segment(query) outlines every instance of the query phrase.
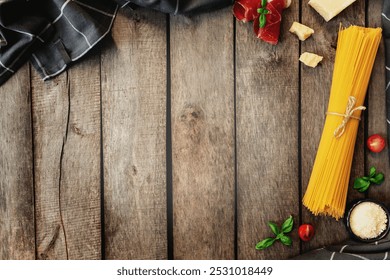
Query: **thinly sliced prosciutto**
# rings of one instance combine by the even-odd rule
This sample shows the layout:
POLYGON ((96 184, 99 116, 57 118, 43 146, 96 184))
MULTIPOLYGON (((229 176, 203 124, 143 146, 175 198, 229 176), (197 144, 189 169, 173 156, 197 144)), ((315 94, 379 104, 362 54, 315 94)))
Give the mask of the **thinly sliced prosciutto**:
POLYGON ((292 0, 272 0, 267 3, 266 8, 269 12, 265 15, 266 19, 266 23, 264 27, 260 28, 259 16, 254 21, 254 31, 258 38, 262 39, 264 41, 274 45, 278 43, 280 33, 280 29, 282 18, 282 11, 286 8, 290 6, 292 0))
POLYGON ((233 7, 233 13, 236 18, 241 21, 245 22, 254 21, 254 31, 257 37, 271 44, 277 45, 280 32, 280 28, 282 17, 282 11, 290 6, 292 0, 270 0, 266 3, 265 7, 262 7, 262 0, 236 0, 233 7), (260 19, 261 17, 260 12, 261 8, 266 10, 265 19, 265 25, 262 27, 260 27, 260 19))
POLYGON ((258 16, 259 18, 259 14, 257 10, 260 6, 261 4, 261 0, 236 0, 233 6, 233 13, 236 18, 241 21, 245 22, 249 22, 255 20, 258 16))

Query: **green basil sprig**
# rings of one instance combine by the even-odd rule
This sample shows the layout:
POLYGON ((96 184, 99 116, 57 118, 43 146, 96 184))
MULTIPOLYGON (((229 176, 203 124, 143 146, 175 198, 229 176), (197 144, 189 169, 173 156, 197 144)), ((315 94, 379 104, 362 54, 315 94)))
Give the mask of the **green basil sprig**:
POLYGON ((261 6, 257 11, 259 14, 260 15, 259 20, 259 24, 260 28, 264 28, 266 24, 266 14, 270 13, 269 12, 266 8, 267 0, 262 0, 261 2, 261 6))
POLYGON ((285 220, 280 228, 276 223, 272 222, 268 222, 268 224, 271 229, 271 230, 275 235, 275 237, 269 237, 261 241, 256 244, 256 249, 258 250, 262 250, 267 248, 273 245, 275 241, 279 240, 285 245, 290 246, 292 243, 292 239, 288 236, 284 234, 286 234, 291 232, 293 227, 293 218, 290 214, 290 217, 285 220))
POLYGON ((371 167, 369 172, 369 176, 367 176, 359 177, 355 179, 353 188, 360 192, 364 192, 370 187, 371 183, 377 184, 377 185, 381 184, 384 180, 384 174, 380 172, 378 173, 376 173, 376 169, 375 167, 371 167))

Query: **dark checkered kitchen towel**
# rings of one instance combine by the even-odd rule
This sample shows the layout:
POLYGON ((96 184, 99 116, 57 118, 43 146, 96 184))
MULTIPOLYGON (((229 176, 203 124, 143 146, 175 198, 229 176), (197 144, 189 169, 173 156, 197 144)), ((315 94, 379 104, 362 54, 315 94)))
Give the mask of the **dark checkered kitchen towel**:
POLYGON ((98 43, 110 31, 118 8, 131 4, 137 5, 173 14, 182 13, 195 13, 223 7, 232 4, 233 0, 0 0, 0 86, 25 63, 30 60, 35 68, 45 80, 62 72, 72 62, 80 58, 98 43))
POLYGON ((390 236, 388 236, 383 239, 379 241, 372 243, 366 243, 351 241, 347 241, 343 244, 328 246, 315 250, 306 253, 298 256, 293 259, 298 260, 390 260, 390 236))

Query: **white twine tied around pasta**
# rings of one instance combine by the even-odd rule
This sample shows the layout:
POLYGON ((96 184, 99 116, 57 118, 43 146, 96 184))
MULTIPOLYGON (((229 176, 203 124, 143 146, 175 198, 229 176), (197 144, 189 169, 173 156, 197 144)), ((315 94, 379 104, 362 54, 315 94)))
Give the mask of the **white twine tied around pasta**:
POLYGON ((354 107, 356 102, 356 98, 353 96, 349 96, 348 101, 348 103, 346 109, 345 114, 341 114, 336 112, 327 112, 328 115, 334 115, 344 117, 344 118, 341 124, 336 128, 334 132, 334 136, 337 138, 341 137, 344 134, 346 126, 350 119, 355 119, 360 121, 360 117, 353 116, 353 112, 361 110, 361 111, 367 109, 365 108, 367 107, 363 106, 354 107))

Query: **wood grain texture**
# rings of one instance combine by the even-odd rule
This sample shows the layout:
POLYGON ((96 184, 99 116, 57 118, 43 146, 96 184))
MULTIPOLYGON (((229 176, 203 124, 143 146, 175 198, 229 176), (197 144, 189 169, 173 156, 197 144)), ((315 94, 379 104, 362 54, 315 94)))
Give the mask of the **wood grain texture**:
MULTIPOLYGON (((382 40, 380 47, 378 51, 371 78, 368 94, 368 124, 367 128, 368 136, 375 134, 379 134, 386 138, 387 138, 386 103, 386 98, 385 89, 386 85, 384 77, 385 77, 385 48, 382 40)), ((371 166, 375 166, 377 170, 384 173, 385 177, 385 183, 379 186, 373 186, 369 189, 368 196, 384 203, 390 208, 390 188, 389 184, 390 174, 390 170, 388 154, 388 145, 381 153, 377 154, 367 151, 367 159, 366 173, 371 166)), ((381 1, 368 1, 368 20, 367 25, 370 27, 381 27, 381 21, 382 5, 381 1)))
MULTIPOLYGON (((346 27, 352 24, 364 26, 365 22, 364 1, 358 1, 330 21, 326 23, 323 19, 314 9, 302 2, 302 23, 313 28, 315 32, 312 37, 301 43, 301 53, 306 51, 315 53, 324 57, 320 65, 315 69, 301 65, 301 135, 302 143, 301 147, 302 163, 302 196, 305 193, 310 177, 320 139, 325 121, 325 114, 327 110, 332 79, 334 61, 335 57, 337 38, 340 22, 346 27)), ((302 217, 302 223, 312 223, 316 229, 316 236, 311 242, 303 243, 303 251, 317 248, 321 246, 339 242, 349 237, 342 221, 336 221, 332 218, 328 217, 315 217, 303 206, 302 217)), ((351 174, 351 182, 357 176, 363 176, 364 168, 364 121, 362 119, 358 132, 351 174)), ((361 196, 350 187, 349 190, 348 201, 361 196)))
POLYGON ((166 18, 163 14, 141 9, 134 11, 127 9, 120 12, 113 27, 113 45, 102 54, 102 94, 103 116, 104 174, 105 247, 107 259, 167 259, 166 190, 166 76, 166 18))
MULTIPOLYGON (((286 259, 299 253, 344 240, 348 236, 343 224, 327 217, 315 217, 302 206, 301 199, 306 189, 322 131, 329 98, 339 23, 376 27, 381 25, 382 1, 357 1, 328 23, 304 1, 294 1, 283 17, 281 39, 277 46, 271 46, 255 38, 252 24, 236 22, 231 13, 231 8, 191 17, 171 16, 145 9, 122 9, 114 24, 111 41, 106 41, 101 55, 95 53, 52 80, 44 82, 26 64, 0 90, 0 259, 163 259, 169 258, 168 243, 174 259, 286 259), (276 243, 267 251, 255 251, 255 244, 272 234, 266 222, 271 221, 281 224, 291 213, 294 217, 293 246, 289 247, 276 243), (300 19, 315 30, 315 34, 303 43, 287 31, 293 22, 300 19), (323 62, 314 70, 298 63, 299 55, 306 50, 324 56, 323 62), (311 242, 300 244, 296 229, 300 223, 313 223, 317 234, 311 242), (167 155, 166 147, 172 142, 172 155, 167 155), (172 187, 170 183, 170 156, 172 156, 172 187)), ((385 183, 371 188, 366 196, 390 205, 388 146, 380 155, 365 151, 365 136, 377 133, 386 136, 384 47, 381 43, 369 87, 367 109, 359 128, 351 179, 364 174, 372 165, 385 174, 385 183)), ((352 189, 351 181, 348 200, 365 197, 352 189)))
POLYGON ((234 100, 232 16, 230 10, 226 9, 208 15, 203 15, 190 18, 182 17, 171 17, 172 113, 173 185, 174 225, 174 259, 234 259, 234 100))
POLYGON ((37 254, 39 259, 101 259, 100 188, 100 73, 99 56, 95 56, 72 68, 73 69, 48 82, 43 82, 35 74, 33 81, 33 105, 35 160, 35 173, 37 236, 37 254))
POLYGON ((33 164, 31 118, 30 85, 29 67, 26 65, 20 69, 17 73, 0 88, 0 259, 4 260, 17 259, 35 259, 35 246, 33 180, 33 164))
POLYGON ((236 48, 237 64, 237 141, 238 193, 238 259, 284 259, 299 254, 299 244, 296 232, 292 233, 293 243, 292 247, 283 246, 280 242, 274 244, 272 250, 256 251, 255 246, 258 241, 273 235, 267 224, 271 220, 280 225, 289 215, 293 215, 295 223, 299 224, 299 189, 298 174, 299 170, 298 159, 298 110, 299 106, 298 75, 298 40, 288 33, 289 23, 298 18, 299 5, 297 1, 293 2, 289 9, 284 10, 280 41, 277 46, 270 45, 256 38, 251 24, 237 22, 236 48))

